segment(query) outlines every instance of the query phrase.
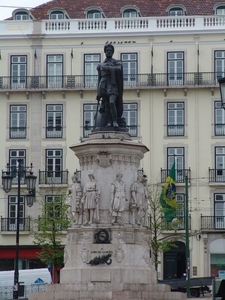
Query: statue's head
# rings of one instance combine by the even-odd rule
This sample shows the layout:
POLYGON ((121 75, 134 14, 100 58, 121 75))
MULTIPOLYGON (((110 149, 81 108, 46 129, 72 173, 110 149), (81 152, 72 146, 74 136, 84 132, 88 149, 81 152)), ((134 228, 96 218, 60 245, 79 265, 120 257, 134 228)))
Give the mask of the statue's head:
POLYGON ((123 175, 124 174, 118 173, 117 172, 116 177, 119 181, 120 180, 122 179, 123 175))
POLYGON ((106 53, 108 48, 111 49, 112 54, 114 54, 114 46, 111 44, 106 44, 104 47, 104 53, 106 53))
POLYGON ((91 172, 89 172, 88 175, 89 178, 93 180, 95 179, 94 174, 91 172))

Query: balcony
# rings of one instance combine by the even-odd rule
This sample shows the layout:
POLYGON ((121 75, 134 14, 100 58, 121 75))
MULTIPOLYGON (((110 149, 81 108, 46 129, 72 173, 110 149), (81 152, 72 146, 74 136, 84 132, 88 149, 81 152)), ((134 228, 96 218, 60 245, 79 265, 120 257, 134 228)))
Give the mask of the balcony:
POLYGON ((220 183, 225 184, 225 169, 210 169, 209 167, 209 183, 220 183))
POLYGON ((55 184, 59 185, 68 184, 68 170, 64 171, 40 171, 39 169, 39 184, 41 185, 45 184, 50 185, 55 185, 55 184))
POLYGON ((225 216, 201 216, 201 230, 207 231, 218 230, 225 230, 225 216))
MULTIPOLYGON (((17 222, 17 218, 2 218, 1 216, 1 232, 7 232, 16 231, 17 222)), ((20 218, 19 230, 22 231, 30 231, 30 218, 20 218)))
MULTIPOLYGON (((171 222, 169 222, 163 217, 165 216, 161 216, 161 221, 162 221, 160 226, 162 230, 166 231, 170 231, 175 230, 173 231, 181 230, 185 230, 185 217, 176 217, 176 220, 171 222)), ((152 216, 150 215, 148 219, 148 225, 151 230, 153 226, 154 228, 154 224, 152 224, 152 216)), ((191 230, 191 218, 189 215, 189 230, 191 230)))
POLYGON ((184 136, 184 125, 167 125, 167 136, 184 136))
MULTIPOLYGON (((188 183, 190 183, 190 179, 191 173, 190 167, 189 169, 176 169, 175 172, 175 177, 176 183, 185 183, 185 178, 187 175, 188 179, 188 183)), ((161 167, 161 183, 165 183, 168 176, 170 172, 170 169, 162 169, 161 167)))
MULTIPOLYGON (((185 230, 185 217, 176 217, 175 221, 169 222, 163 217, 162 218, 162 226, 163 230, 169 231, 170 230, 185 230)), ((191 218, 189 215, 189 230, 191 230, 191 218)))
POLYGON ((46 128, 46 138, 62 138, 63 134, 63 128, 61 126, 51 127, 53 126, 49 126, 47 127, 46 128))
POLYGON ((215 136, 225 136, 225 124, 215 124, 215 136))
MULTIPOLYGON (((46 225, 45 226, 45 230, 51 232, 53 230, 62 231, 66 231, 68 227, 67 225, 62 226, 62 219, 60 217, 56 217, 50 216, 46 218, 45 218, 38 216, 38 231, 41 231, 41 227, 40 224, 46 225), (58 220, 60 221, 57 221, 58 220)), ((66 219, 65 220, 66 222, 66 219)))
MULTIPOLYGON (((39 90, 41 91, 64 90, 96 90, 97 82, 97 75, 90 75, 86 76, 82 75, 65 75, 63 76, 29 76, 23 77, 22 83, 20 77, 0 76, 0 91, 35 91, 39 90)), ((127 81, 126 78, 127 74, 124 74, 124 89, 129 89, 131 88, 138 89, 175 88, 194 87, 213 87, 218 86, 218 78, 221 78, 224 74, 212 72, 203 72, 201 73, 193 72, 179 74, 175 73, 171 74, 165 73, 140 74, 132 75, 134 80, 127 81), (173 78, 180 78, 179 80, 173 78)))
POLYGON ((91 34, 95 36, 104 34, 109 38, 111 33, 129 35, 132 33, 140 33, 150 35, 164 32, 165 33, 179 34, 185 31, 185 33, 196 34, 203 30, 207 32, 219 31, 223 32, 225 23, 225 17, 221 15, 209 15, 205 16, 177 16, 147 17, 125 18, 84 19, 72 19, 31 21, 33 20, 19 21, 8 20, 0 22, 0 36, 21 35, 21 36, 28 35, 26 36, 39 33, 43 35, 70 35, 74 37, 82 36, 86 34, 91 34))
POLYGON ((10 136, 9 134, 10 139, 25 139, 26 137, 26 127, 10 127, 10 136))

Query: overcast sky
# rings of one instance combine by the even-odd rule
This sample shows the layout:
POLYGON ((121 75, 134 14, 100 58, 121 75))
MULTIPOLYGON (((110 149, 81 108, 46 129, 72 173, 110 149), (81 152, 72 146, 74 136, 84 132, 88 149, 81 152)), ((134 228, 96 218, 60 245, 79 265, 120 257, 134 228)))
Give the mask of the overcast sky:
POLYGON ((51 1, 49 0, 0 0, 0 20, 3 20, 7 18, 12 16, 12 11, 18 8, 22 8, 21 7, 25 8, 30 9, 39 5, 51 1))

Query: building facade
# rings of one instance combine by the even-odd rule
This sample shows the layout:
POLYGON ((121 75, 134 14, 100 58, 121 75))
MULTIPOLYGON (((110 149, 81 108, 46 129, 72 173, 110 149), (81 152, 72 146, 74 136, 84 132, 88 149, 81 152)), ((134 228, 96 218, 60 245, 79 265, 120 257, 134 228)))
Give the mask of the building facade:
MULTIPOLYGON (((81 2, 54 0, 27 11, 23 9, 14 10, 12 18, 0 22, 0 77, 1 131, 0 164, 3 170, 8 162, 11 170, 15 169, 18 158, 22 159, 24 165, 34 164, 34 174, 38 176, 36 190, 48 201, 52 201, 55 195, 49 191, 49 182, 54 183, 55 190, 67 190, 71 183, 71 177, 79 168, 79 162, 69 147, 86 139, 94 126, 94 118, 97 107, 96 96, 97 74, 96 67, 104 58, 104 44, 113 44, 115 48, 114 57, 122 61, 124 70, 124 114, 129 132, 133 139, 146 145, 151 150, 145 156, 140 167, 149 178, 150 184, 165 183, 169 171, 174 161, 176 166, 177 200, 179 204, 178 217, 184 220, 185 186, 185 177, 188 177, 190 233, 190 269, 191 277, 218 276, 220 271, 225 269, 225 113, 221 106, 218 79, 225 76, 225 44, 224 37, 225 15, 225 2, 211 0, 201 6, 197 0, 188 1, 184 0, 176 1, 176 5, 169 0, 148 2, 144 0, 112 2, 107 0, 100 6, 93 1, 86 0, 81 2)), ((7 195, 1 187, 0 267, 2 270, 12 268, 14 255, 17 191, 17 181, 15 175, 13 188, 7 195)), ((37 218, 40 213, 38 201, 30 208, 25 205, 26 188, 22 185, 20 212, 21 223, 20 232, 20 244, 24 251, 20 251, 20 268, 31 268, 36 261, 36 251, 32 241, 30 217, 37 218)), ((180 226, 179 233, 183 233, 183 237, 179 238, 179 246, 162 255, 162 262, 159 269, 159 278, 167 278, 185 271, 185 235, 184 226, 180 226)))

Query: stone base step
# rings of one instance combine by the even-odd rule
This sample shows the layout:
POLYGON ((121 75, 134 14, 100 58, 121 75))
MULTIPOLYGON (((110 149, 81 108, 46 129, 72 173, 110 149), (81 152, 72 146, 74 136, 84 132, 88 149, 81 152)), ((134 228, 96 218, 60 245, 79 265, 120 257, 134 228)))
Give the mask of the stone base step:
MULTIPOLYGON (((168 291, 162 284, 152 287, 152 290, 146 290, 150 288, 143 285, 141 290, 119 290, 115 291, 107 290, 81 290, 77 291, 74 287, 72 290, 72 285, 62 284, 56 284, 49 287, 49 291, 41 292, 32 292, 29 296, 29 300, 175 300, 186 299, 186 294, 177 292, 168 291)), ((141 288, 141 286, 138 287, 141 288)))

